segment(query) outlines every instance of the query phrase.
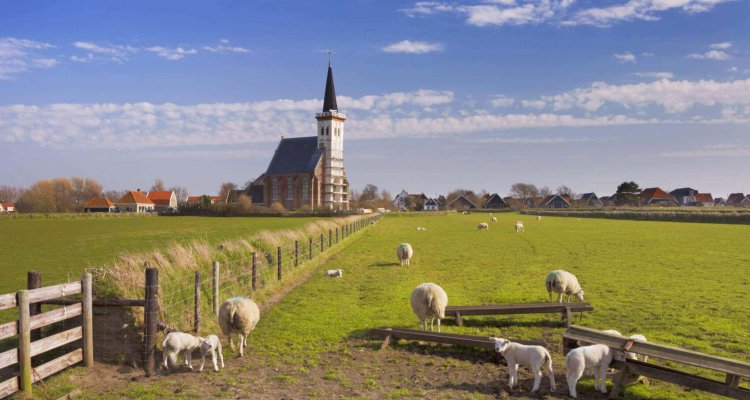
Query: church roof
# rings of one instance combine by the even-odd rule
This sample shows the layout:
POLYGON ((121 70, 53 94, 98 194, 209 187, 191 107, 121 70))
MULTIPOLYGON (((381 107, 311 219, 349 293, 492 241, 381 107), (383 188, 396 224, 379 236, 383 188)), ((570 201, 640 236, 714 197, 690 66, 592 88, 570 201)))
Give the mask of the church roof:
POLYGON ((323 112, 328 112, 332 110, 338 110, 334 85, 332 69, 331 65, 329 63, 325 92, 323 108, 323 112))
POLYGON ((317 141, 317 136, 311 137, 289 138, 282 138, 270 163, 266 173, 271 174, 298 173, 312 173, 320 160, 324 153, 324 148, 318 148, 317 141))

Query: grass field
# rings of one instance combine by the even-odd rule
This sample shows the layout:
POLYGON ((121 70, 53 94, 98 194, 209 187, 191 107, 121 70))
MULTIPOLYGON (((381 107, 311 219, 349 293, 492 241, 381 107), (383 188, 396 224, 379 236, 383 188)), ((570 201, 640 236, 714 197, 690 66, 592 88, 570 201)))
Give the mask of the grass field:
MULTIPOLYGON (((362 337, 368 328, 387 326, 418 328, 409 304, 410 291, 421 282, 436 282, 447 291, 450 305, 546 301, 545 273, 561 267, 577 274, 595 310, 576 323, 599 329, 616 329, 625 334, 642 333, 650 340, 750 362, 750 226, 651 222, 545 217, 541 223, 517 214, 498 214, 499 223, 491 223, 489 232, 476 232, 476 223, 489 220, 489 216, 475 214, 440 217, 385 218, 320 269, 343 268, 343 279, 326 279, 317 273, 263 315, 257 329, 250 336, 250 356, 240 360, 228 355, 228 369, 220 374, 189 375, 177 374, 137 383, 127 381, 88 392, 91 398, 128 398, 134 393, 155 398, 167 395, 177 398, 235 396, 251 392, 255 398, 432 398, 473 398, 540 397, 531 394, 529 376, 522 380, 523 390, 506 392, 507 369, 495 365, 486 353, 404 343, 385 351, 377 351, 378 343, 362 337), (399 242, 410 242, 416 250, 410 268, 397 265, 394 250, 399 242), (513 222, 526 218, 526 233, 513 233, 513 222), (417 232, 415 226, 426 226, 427 231, 417 232)), ((553 354, 559 390, 542 398, 566 398, 561 342, 563 328, 559 315, 508 316, 466 318, 463 328, 446 321, 442 331, 545 341, 553 354)), ((627 387, 625 399, 702 399, 710 396, 653 380, 650 384, 627 387)), ((581 398, 606 398, 593 392, 593 382, 590 377, 578 385, 581 398)))
POLYGON ((120 253, 145 251, 174 242, 182 243, 197 239, 206 240, 210 242, 249 235, 261 229, 297 228, 319 218, 221 218, 199 217, 133 217, 129 218, 61 219, 0 219, 0 294, 26 288, 26 271, 37 270, 42 272, 43 282, 51 283, 64 280, 69 276, 76 280, 87 266, 98 266, 110 263, 120 253))

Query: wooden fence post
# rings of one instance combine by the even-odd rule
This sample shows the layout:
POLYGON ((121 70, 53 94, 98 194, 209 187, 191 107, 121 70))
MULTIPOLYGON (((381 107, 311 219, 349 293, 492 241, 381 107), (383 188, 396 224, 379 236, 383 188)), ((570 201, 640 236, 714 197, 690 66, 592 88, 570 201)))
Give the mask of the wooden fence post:
POLYGON ((329 229, 329 233, 328 248, 332 247, 332 230, 329 229))
POLYGON ((338 245, 339 241, 339 229, 337 226, 335 230, 336 234, 336 242, 338 245))
POLYGON ((282 280, 282 254, 281 247, 277 247, 277 270, 278 280, 282 280))
POLYGON ((92 282, 92 274, 87 272, 83 274, 81 283, 82 287, 82 320, 83 342, 83 362, 85 367, 93 367, 94 362, 93 320, 93 305, 92 282))
POLYGON ((298 267, 299 263, 299 244, 298 240, 295 240, 295 267, 298 267))
POLYGON ((202 285, 201 272, 196 270, 195 274, 195 278, 194 287, 195 291, 194 296, 194 325, 193 329, 196 334, 199 332, 200 324, 200 316, 201 294, 201 287, 202 285))
POLYGON ((325 234, 321 233, 320 238, 320 252, 322 253, 324 250, 324 235, 325 234))
POLYGON ((158 269, 147 267, 145 271, 145 296, 144 319, 144 332, 143 367, 147 377, 155 374, 155 360, 156 338, 158 327, 158 269))
POLYGON ((313 241, 312 237, 309 237, 309 260, 312 260, 313 254, 313 241))
POLYGON ((213 265, 213 276, 212 285, 213 289, 212 294, 213 294, 212 299, 213 310, 214 314, 218 317, 219 307, 219 262, 214 260, 213 265))
POLYGON ((23 393, 26 397, 31 398, 32 394, 32 387, 33 379, 32 375, 31 354, 30 317, 30 307, 28 295, 28 290, 22 290, 17 293, 17 303, 19 315, 18 318, 18 350, 17 355, 19 367, 19 391, 23 393))
MULTIPOLYGON (((27 274, 27 288, 28 290, 41 288, 41 273, 37 271, 29 271, 27 274)), ((31 317, 40 313, 41 313, 41 303, 35 304, 30 304, 29 312, 31 317)), ((31 342, 41 339, 41 329, 36 329, 31 332, 31 342)))
POLYGON ((252 256, 252 288, 253 290, 257 290, 257 253, 253 251, 252 256))

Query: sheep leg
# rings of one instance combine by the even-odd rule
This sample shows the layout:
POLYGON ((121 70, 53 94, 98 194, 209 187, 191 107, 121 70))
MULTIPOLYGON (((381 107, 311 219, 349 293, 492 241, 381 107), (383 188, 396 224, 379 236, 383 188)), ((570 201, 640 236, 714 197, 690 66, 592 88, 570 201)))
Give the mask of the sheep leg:
POLYGON ((584 367, 573 369, 569 369, 566 373, 566 379, 568 384, 570 396, 573 398, 577 397, 576 389, 577 383, 580 379, 584 371, 584 367))
POLYGON ((561 292, 558 293, 558 297, 557 301, 558 303, 562 303, 563 297, 563 293, 561 292))
POLYGON ((212 362, 214 371, 216 372, 220 371, 219 370, 217 363, 216 349, 212 349, 211 352, 212 362))
POLYGON ((239 347, 239 354, 241 358, 244 354, 244 343, 243 339, 242 334, 240 334, 238 335, 239 347))
POLYGON ((535 392, 539 390, 541 382, 542 375, 542 371, 540 370, 539 366, 536 366, 533 371, 534 377, 534 382, 532 390, 532 392, 535 392))
POLYGON ((605 394, 607 393, 606 380, 607 373, 609 365, 602 363, 602 364, 599 368, 600 387, 600 391, 605 394))
POLYGON ((434 321, 436 319, 432 318, 431 317, 430 327, 430 331, 431 331, 435 330, 433 329, 434 321))
POLYGON ((205 362, 205 358, 206 354, 202 351, 201 352, 201 363, 199 367, 198 371, 201 372, 203 371, 205 362))
POLYGON ((221 368, 225 368, 223 355, 222 351, 222 347, 220 341, 217 346, 218 357, 220 361, 221 364, 221 368))
POLYGON ((550 382, 550 391, 554 392, 556 388, 556 384, 554 374, 553 372, 551 360, 547 362, 545 362, 542 366, 542 367, 548 378, 550 382))
POLYGON ((162 362, 164 369, 169 369, 168 362, 168 353, 167 349, 163 349, 163 362, 162 362))
POLYGON ((190 370, 193 370, 192 361, 192 353, 190 350, 186 350, 185 353, 185 358, 186 364, 190 370))
POLYGON ((509 387, 512 389, 517 383, 518 364, 517 364, 513 362, 508 362, 509 376, 509 387))
POLYGON ((441 331, 441 322, 440 318, 437 319, 438 333, 442 332, 441 331))
POLYGON ((235 346, 233 342, 231 334, 229 336, 229 343, 231 351, 234 352, 235 350, 235 346))

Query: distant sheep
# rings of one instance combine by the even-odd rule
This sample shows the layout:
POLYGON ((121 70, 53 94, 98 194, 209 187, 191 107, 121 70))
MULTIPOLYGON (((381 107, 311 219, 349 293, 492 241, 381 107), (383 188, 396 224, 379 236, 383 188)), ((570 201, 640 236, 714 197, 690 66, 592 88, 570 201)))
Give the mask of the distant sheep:
POLYGON ((533 346, 518 344, 502 338, 490 338, 494 341, 496 352, 500 353, 506 361, 509 371, 509 385, 511 389, 518 384, 518 366, 521 365, 531 368, 532 372, 535 377, 532 392, 538 391, 540 386, 543 369, 550 382, 550 391, 554 391, 556 386, 554 375, 552 368, 552 359, 548 350, 541 346, 533 346))
POLYGON ((584 292, 579 283, 575 275, 563 270, 554 270, 547 275, 545 284, 548 292, 550 301, 552 301, 551 293, 554 292, 558 293, 558 297, 557 302, 562 303, 563 294, 568 294, 568 302, 570 302, 570 296, 573 295, 580 301, 584 301, 584 292))
POLYGON ((337 269, 333 270, 327 270, 324 274, 325 277, 338 278, 343 276, 343 270, 341 269, 337 269))
POLYGON ((593 345, 575 348, 568 353, 565 359, 566 373, 566 377, 571 397, 576 398, 576 385, 586 370, 593 372, 595 383, 594 388, 606 394, 606 377, 609 366, 613 358, 613 351, 610 347, 600 344, 593 345))
POLYGON ((497 222, 498 221, 496 217, 492 217, 492 222, 497 222))
POLYGON ((200 348, 203 338, 188 333, 178 332, 172 332, 167 334, 162 344, 163 359, 162 363, 165 369, 173 369, 176 367, 178 354, 182 351, 185 361, 185 365, 191 370, 193 369, 192 364, 192 352, 200 348))
POLYGON ((424 227, 417 227, 416 230, 419 231, 425 231, 428 230, 424 227))
POLYGON ((201 363, 198 372, 203 371, 205 360, 206 355, 210 353, 213 367, 214 371, 218 372, 219 368, 217 362, 217 354, 221 364, 221 368, 225 368, 223 356, 222 351, 221 343, 217 335, 209 335, 206 339, 202 341, 200 348, 201 359, 201 363))
POLYGON ((539 215, 537 216, 536 217, 537 222, 541 222, 542 218, 543 217, 539 215))
POLYGON ((517 221, 515 225, 515 232, 525 232, 523 221, 517 221))
POLYGON ((410 266, 410 260, 413 255, 413 249, 409 243, 402 243, 397 246, 396 253, 401 265, 410 266))
POLYGON ((481 223, 477 225, 477 230, 488 230, 489 226, 487 223, 481 223))
POLYGON ((426 318, 431 318, 430 325, 430 329, 432 332, 434 320, 437 319, 438 332, 440 332, 441 323, 441 319, 445 318, 445 309, 448 302, 448 298, 446 292, 439 286, 433 283, 425 283, 418 286, 412 291, 410 300, 412 308, 419 320, 421 329, 426 331, 426 318))
POLYGON ((256 326, 260 317, 260 312, 258 306, 251 299, 243 297, 236 297, 226 300, 221 306, 219 312, 218 321, 224 335, 229 338, 230 347, 234 352, 234 346, 231 335, 237 333, 239 342, 239 355, 244 356, 244 347, 247 346, 247 336, 256 326))

